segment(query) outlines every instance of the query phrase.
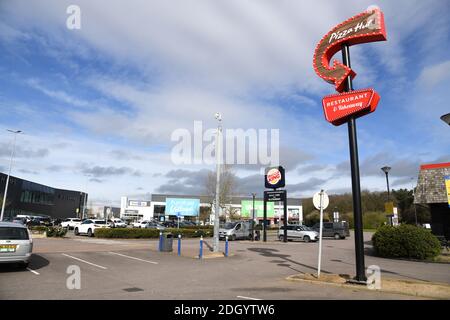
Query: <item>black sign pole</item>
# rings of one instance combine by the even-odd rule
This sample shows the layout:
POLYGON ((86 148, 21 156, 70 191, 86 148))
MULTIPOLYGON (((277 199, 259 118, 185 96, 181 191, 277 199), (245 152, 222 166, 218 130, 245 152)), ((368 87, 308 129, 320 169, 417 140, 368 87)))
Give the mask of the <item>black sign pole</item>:
MULTIPOLYGON (((351 176, 352 180, 352 187, 353 203, 354 217, 355 239, 356 267, 356 276, 355 280, 358 282, 366 282, 365 267, 364 246, 363 231, 362 214, 361 201, 360 178, 358 152, 357 142, 356 125, 355 117, 351 117, 348 121, 349 147, 350 151, 351 176)), ((350 59, 349 44, 342 44, 342 51, 343 63, 350 68, 350 59)), ((353 86, 351 77, 349 76, 346 80, 346 85, 345 92, 353 91, 353 86)))
POLYGON ((263 214, 263 241, 266 242, 267 240, 266 228, 267 212, 267 193, 265 190, 264 194, 263 209, 264 213, 263 214))
POLYGON ((286 242, 288 241, 287 236, 287 216, 287 192, 286 190, 283 194, 282 198, 283 202, 284 218, 284 242, 286 242))

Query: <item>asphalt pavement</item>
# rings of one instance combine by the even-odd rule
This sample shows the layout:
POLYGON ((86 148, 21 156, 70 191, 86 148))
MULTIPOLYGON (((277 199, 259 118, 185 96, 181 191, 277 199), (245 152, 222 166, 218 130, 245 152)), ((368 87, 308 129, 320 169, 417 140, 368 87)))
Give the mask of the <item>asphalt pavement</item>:
MULTIPOLYGON (((375 291, 343 288, 331 286, 286 281, 286 277, 300 273, 313 273, 317 271, 317 243, 290 242, 283 243, 270 238, 268 242, 235 241, 229 243, 230 256, 207 259, 194 258, 198 253, 199 239, 184 240, 182 244, 183 256, 176 256, 176 242, 172 253, 157 252, 158 244, 156 240, 113 240, 71 236, 65 239, 35 239, 35 249, 28 269, 21 269, 11 265, 0 265, 0 299, 240 299, 244 300, 259 299, 411 299, 415 297, 396 294, 389 294, 375 291), (74 268, 79 269, 80 289, 74 288, 74 268)), ((380 266, 383 277, 450 283, 450 265, 443 264, 384 259, 371 256, 370 234, 366 234, 366 267, 372 264, 380 266)), ((354 274, 354 239, 350 237, 344 240, 323 240, 322 272, 354 274)), ((210 239, 206 239, 205 254, 209 252, 210 239)), ((224 250, 223 240, 220 249, 224 250)))

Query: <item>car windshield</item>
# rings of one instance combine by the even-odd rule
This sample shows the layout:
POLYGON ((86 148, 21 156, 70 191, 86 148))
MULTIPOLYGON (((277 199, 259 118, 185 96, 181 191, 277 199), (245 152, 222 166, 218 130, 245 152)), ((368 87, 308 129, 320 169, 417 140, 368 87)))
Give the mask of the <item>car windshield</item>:
POLYGON ((299 227, 305 231, 312 231, 312 229, 310 227, 304 226, 299 227))
POLYGON ((225 223, 223 227, 225 229, 233 229, 235 227, 236 223, 237 222, 227 222, 229 223, 225 223))
POLYGON ((28 240, 29 238, 28 234, 27 229, 23 228, 9 227, 0 227, 0 240, 28 240))

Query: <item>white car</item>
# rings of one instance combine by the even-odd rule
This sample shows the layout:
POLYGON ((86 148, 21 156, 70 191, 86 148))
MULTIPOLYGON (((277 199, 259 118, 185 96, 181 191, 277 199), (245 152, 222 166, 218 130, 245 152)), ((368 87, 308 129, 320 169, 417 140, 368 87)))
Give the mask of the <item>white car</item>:
POLYGON ((61 222, 61 227, 72 229, 74 229, 77 225, 81 224, 82 220, 78 218, 68 218, 61 222))
POLYGON ((127 224, 122 220, 118 218, 114 218, 110 220, 108 220, 108 221, 111 227, 116 228, 126 228, 127 226, 127 224))
POLYGON ((80 224, 75 227, 74 234, 76 235, 85 234, 89 236, 90 237, 94 236, 95 230, 99 228, 107 228, 110 226, 106 224, 105 220, 95 220, 87 219, 80 224))
POLYGON ((33 242, 31 234, 27 228, 21 224, 8 222, 0 222, 0 263, 20 263, 25 268, 27 267, 32 253, 33 246, 33 242))
POLYGON ((152 221, 149 220, 144 220, 137 222, 133 222, 132 224, 133 228, 145 228, 146 225, 152 221))
MULTIPOLYGON (((306 242, 314 241, 318 241, 319 240, 319 236, 318 232, 314 231, 308 227, 303 225, 288 225, 287 228, 287 236, 288 240, 302 240, 306 242)), ((278 237, 280 241, 284 241, 284 226, 281 226, 278 231, 278 237)))

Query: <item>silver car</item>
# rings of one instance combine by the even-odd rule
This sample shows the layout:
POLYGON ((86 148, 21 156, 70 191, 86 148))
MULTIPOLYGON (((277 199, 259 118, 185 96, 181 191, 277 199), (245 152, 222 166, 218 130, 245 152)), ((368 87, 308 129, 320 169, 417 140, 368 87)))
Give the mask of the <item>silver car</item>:
POLYGON ((0 263, 20 263, 23 267, 27 267, 32 253, 33 243, 31 235, 28 229, 24 226, 18 223, 4 222, 0 222, 0 263))
MULTIPOLYGON (((288 240, 302 240, 306 242, 314 241, 318 241, 319 239, 319 234, 315 231, 308 227, 303 225, 288 225, 287 228, 287 236, 288 240)), ((278 235, 277 235, 280 241, 284 241, 284 226, 281 226, 278 231, 278 235)))

